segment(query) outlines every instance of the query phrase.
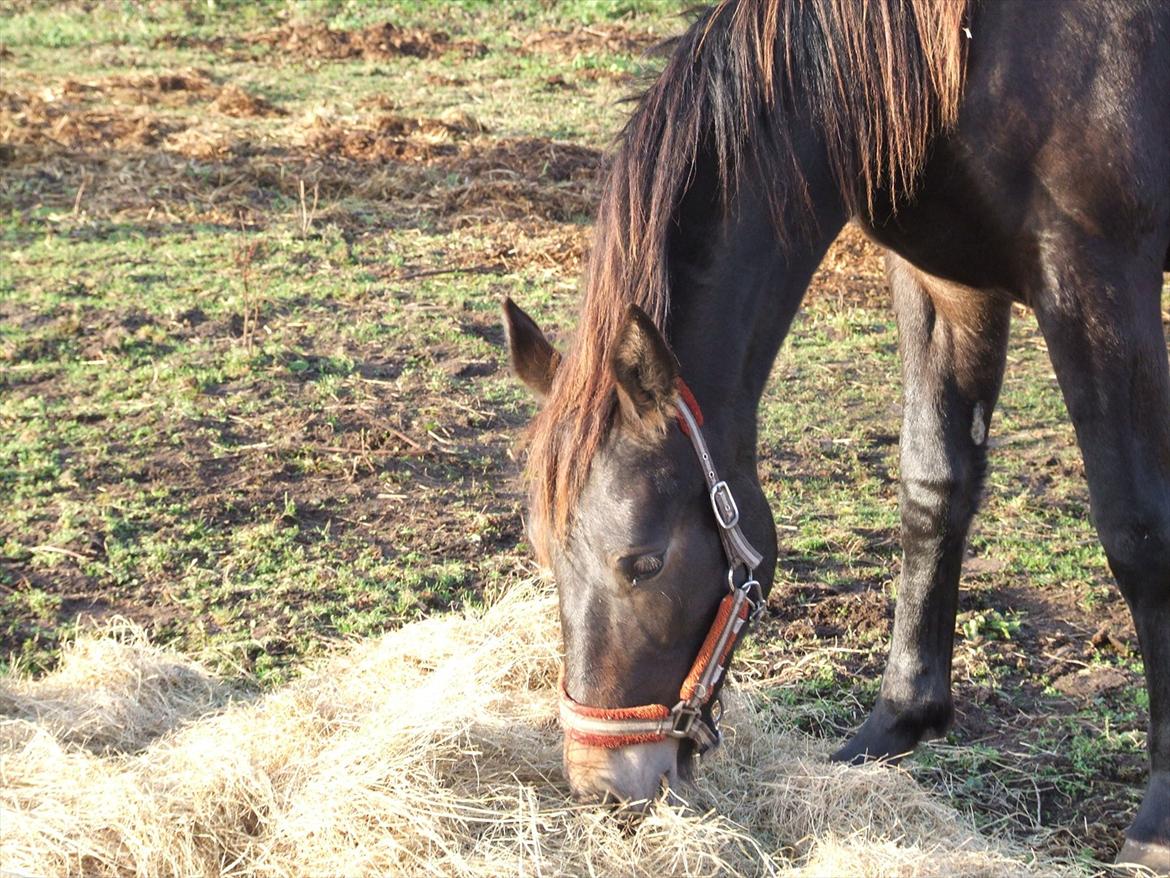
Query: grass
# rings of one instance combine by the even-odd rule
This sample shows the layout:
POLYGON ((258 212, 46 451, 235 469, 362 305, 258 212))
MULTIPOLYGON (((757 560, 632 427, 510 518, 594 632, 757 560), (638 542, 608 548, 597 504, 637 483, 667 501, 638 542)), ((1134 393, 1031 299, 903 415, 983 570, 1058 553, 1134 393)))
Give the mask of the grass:
MULTIPOLYGON (((677 29, 676 2, 538 2, 215 2, 98 3, 83 16, 80 6, 24 2, 0 20, 5 96, 0 105, 0 178, 0 650, 4 669, 42 674, 56 668, 62 646, 95 621, 121 616, 246 687, 272 689, 341 640, 366 637, 450 608, 478 604, 533 567, 523 540, 515 447, 533 404, 505 373, 496 307, 509 294, 562 339, 571 331, 602 154, 628 110, 619 102, 654 65, 639 49, 677 29), (292 24, 352 30, 386 21, 483 45, 483 51, 332 59, 247 38, 292 24), (214 108, 227 84, 272 103, 275 111, 237 117, 214 108), (151 75, 192 75, 187 88, 164 89, 151 75)), ((1080 457, 1033 318, 1018 310, 1001 406, 994 421, 987 501, 970 543, 955 662, 959 723, 946 742, 912 761, 912 771, 990 828, 1057 849, 1107 856, 1134 803, 1144 763, 1144 695, 1131 627, 1090 526, 1080 457), (1036 820, 1003 826, 1001 805, 1010 798, 1036 820)), ((771 621, 743 661, 744 673, 767 681, 776 721, 835 740, 861 720, 876 694, 898 577, 896 336, 876 250, 849 234, 831 252, 780 356, 761 408, 761 475, 780 530, 782 553, 771 621)))

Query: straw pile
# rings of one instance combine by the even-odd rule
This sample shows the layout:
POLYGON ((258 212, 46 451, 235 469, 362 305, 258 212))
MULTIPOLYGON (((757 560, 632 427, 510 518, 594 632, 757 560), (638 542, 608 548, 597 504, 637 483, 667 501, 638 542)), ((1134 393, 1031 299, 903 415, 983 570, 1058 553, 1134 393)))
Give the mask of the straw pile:
POLYGON ((40 681, 7 680, 0 687, 0 862, 13 873, 56 876, 583 875, 749 875, 996 876, 1058 874, 1058 868, 978 835, 964 819, 895 769, 847 769, 825 763, 822 745, 775 729, 766 707, 743 692, 729 705, 730 741, 706 767, 688 806, 661 804, 634 830, 598 812, 569 804, 562 774, 553 695, 557 657, 554 599, 535 583, 517 587, 486 612, 432 618, 338 655, 279 692, 255 700, 239 699, 188 660, 126 637, 78 641, 58 673, 40 681))

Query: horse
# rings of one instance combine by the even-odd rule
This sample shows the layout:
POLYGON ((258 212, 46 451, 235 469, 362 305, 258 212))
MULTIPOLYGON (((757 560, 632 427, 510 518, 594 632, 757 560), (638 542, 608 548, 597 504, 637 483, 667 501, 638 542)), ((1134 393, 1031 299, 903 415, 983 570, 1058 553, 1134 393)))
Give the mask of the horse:
POLYGON ((1160 309, 1162 276, 1170 261, 1170 6, 1157 0, 724 0, 704 10, 666 50, 663 70, 642 93, 611 154, 587 266, 577 333, 563 356, 513 301, 502 304, 511 368, 540 402, 527 441, 528 538, 557 583, 564 653, 561 705, 566 775, 577 797, 636 803, 689 776, 690 756, 718 744, 722 674, 741 635, 771 590, 777 558, 775 527, 757 476, 757 409, 769 371, 819 261, 847 221, 883 247, 899 337, 904 399, 899 492, 903 561, 887 664, 869 717, 832 758, 848 763, 899 758, 952 723, 951 662, 961 566, 968 529, 979 502, 992 419, 1003 376, 1013 302, 1034 311, 1084 457, 1093 524, 1137 630, 1149 698, 1149 782, 1117 859, 1164 869, 1170 864, 1170 371, 1160 309))

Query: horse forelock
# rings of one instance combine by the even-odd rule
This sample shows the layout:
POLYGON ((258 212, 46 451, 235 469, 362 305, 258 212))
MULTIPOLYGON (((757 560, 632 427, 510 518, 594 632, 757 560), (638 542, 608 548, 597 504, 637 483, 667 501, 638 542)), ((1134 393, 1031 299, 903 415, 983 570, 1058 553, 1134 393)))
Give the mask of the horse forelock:
POLYGON ((780 242, 809 228, 788 229, 780 220, 795 206, 807 224, 813 222, 811 198, 791 148, 788 117, 799 113, 820 130, 840 196, 851 213, 871 212, 876 194, 887 191, 895 202, 911 191, 932 136, 955 122, 964 78, 967 0, 892 0, 888 4, 855 0, 724 0, 703 12, 684 35, 675 41, 664 70, 644 93, 620 135, 601 198, 576 337, 529 432, 526 474, 538 554, 547 561, 551 540, 564 537, 592 461, 613 424, 616 410, 615 386, 608 359, 630 303, 638 304, 665 334, 670 304, 667 263, 671 226, 703 154, 712 160, 724 205, 729 205, 739 178, 749 171, 773 184, 767 195, 780 242))

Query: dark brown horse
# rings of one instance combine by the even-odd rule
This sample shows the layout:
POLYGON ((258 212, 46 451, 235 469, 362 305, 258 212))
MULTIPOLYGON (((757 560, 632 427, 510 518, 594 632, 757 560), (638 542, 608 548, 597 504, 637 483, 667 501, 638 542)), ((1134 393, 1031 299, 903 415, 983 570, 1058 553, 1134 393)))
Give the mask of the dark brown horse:
POLYGON ((904 364, 901 496, 904 560, 888 664, 872 714, 836 759, 896 757, 945 729, 952 719, 951 658, 961 560, 984 471, 989 423, 1000 390, 1012 302, 1035 310, 1083 451, 1095 526, 1137 627, 1149 694, 1149 785, 1120 857, 1170 869, 1170 373, 1160 311, 1162 274, 1170 265, 1170 5, 1162 0, 972 0, 728 0, 705 12, 679 41, 622 133, 600 210, 577 339, 563 361, 528 317, 509 302, 504 310, 514 370, 543 400, 529 448, 530 535, 558 580, 565 653, 566 769, 575 792, 630 801, 651 798, 716 731, 715 698, 690 670, 726 652, 726 595, 750 592, 745 552, 733 552, 731 495, 738 503, 738 529, 763 557, 754 574, 767 592, 776 562, 776 533, 756 475, 757 407, 772 363, 818 261, 847 220, 885 247, 904 364), (710 468, 683 420, 681 407, 702 419, 710 468), (684 377, 698 405, 679 399, 684 377))

